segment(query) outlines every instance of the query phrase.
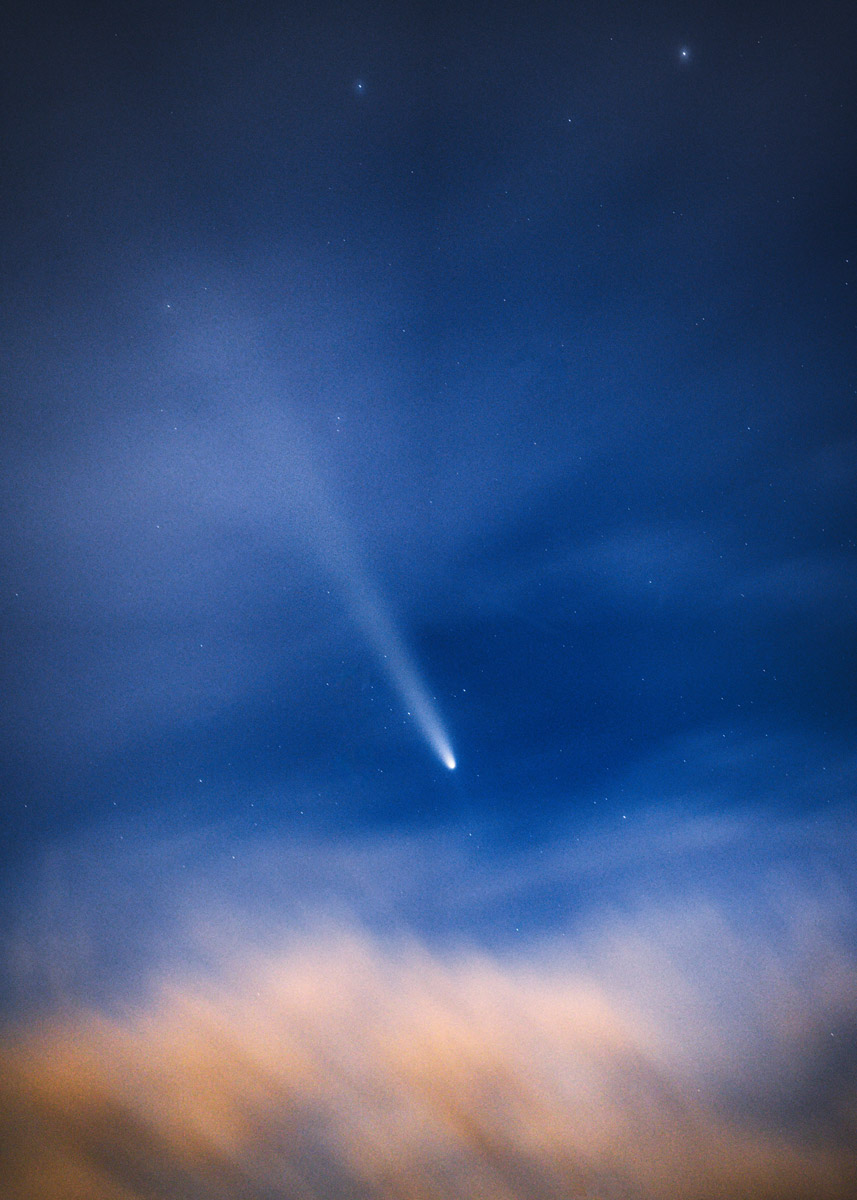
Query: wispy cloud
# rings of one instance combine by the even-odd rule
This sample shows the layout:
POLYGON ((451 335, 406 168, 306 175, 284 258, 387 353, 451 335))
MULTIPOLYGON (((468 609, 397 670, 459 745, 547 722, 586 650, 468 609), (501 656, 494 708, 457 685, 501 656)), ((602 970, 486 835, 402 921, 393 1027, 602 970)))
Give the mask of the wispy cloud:
MULTIPOLYGON (((139 863, 124 900, 105 878, 105 852, 89 860, 90 891, 84 896, 85 859, 80 846, 68 853, 72 880, 54 896, 53 920, 76 913, 82 958, 100 936, 94 912, 113 896, 120 927, 135 891, 139 922, 124 932, 139 960, 136 975, 108 1001, 83 1001, 72 970, 41 1017, 22 1012, 3 1038, 0 1093, 10 1149, 6 1194, 19 1200, 85 1196, 90 1200, 188 1196, 422 1198, 446 1196, 538 1200, 610 1196, 657 1200, 738 1196, 846 1199, 857 1183, 854 1071, 857 981, 848 822, 830 822, 773 824, 763 816, 683 818, 662 812, 622 844, 606 831, 483 870, 457 839, 442 837, 332 846, 266 842, 250 852, 240 878, 228 879, 223 833, 159 844, 139 835, 124 851, 139 863), (537 936, 510 937, 503 947, 480 943, 475 913, 510 911, 546 884, 545 872, 569 888, 587 879, 585 913, 537 936), (433 893, 448 920, 420 933, 417 911, 433 893), (142 905, 166 889, 183 920, 164 923, 164 907, 142 905), (150 923, 174 944, 156 955, 150 923), (648 885, 631 865, 640 856, 647 860, 648 885), (258 888, 260 874, 272 890, 263 904, 258 888)), ((37 944, 31 919, 31 951, 73 957, 66 938, 37 944)), ((87 970, 110 971, 110 962, 88 959, 87 970)), ((57 857, 40 884, 60 873, 57 857)), ((16 969, 24 970, 22 928, 16 969)))
POLYGON ((13 1149, 6 1194, 16 1199, 244 1195, 248 1197, 479 1197, 500 1200, 612 1195, 639 1197, 847 1197, 857 1181, 857 1162, 847 1139, 853 1135, 853 1082, 829 1048, 856 1016, 845 1004, 845 977, 819 1012, 788 985, 789 957, 760 957, 756 945, 729 938, 729 931, 685 920, 673 937, 715 939, 733 960, 733 970, 766 990, 765 1023, 787 1022, 787 1036, 765 1082, 774 1104, 761 1102, 752 1060, 725 1081, 692 1055, 694 1041, 717 1039, 716 1017, 694 1005, 693 977, 660 958, 650 930, 637 930, 636 990, 668 986, 681 1017, 671 1028, 642 1020, 619 992, 579 969, 503 962, 482 956, 446 959, 413 944, 391 948, 358 934, 316 937, 277 955, 234 958, 219 978, 164 980, 155 998, 118 1017, 79 1011, 5 1043, 2 1093, 13 1149), (784 1121, 775 1104, 786 1090, 792 1120, 784 1121), (810 1107, 820 1080, 826 1091, 823 1110, 810 1107))

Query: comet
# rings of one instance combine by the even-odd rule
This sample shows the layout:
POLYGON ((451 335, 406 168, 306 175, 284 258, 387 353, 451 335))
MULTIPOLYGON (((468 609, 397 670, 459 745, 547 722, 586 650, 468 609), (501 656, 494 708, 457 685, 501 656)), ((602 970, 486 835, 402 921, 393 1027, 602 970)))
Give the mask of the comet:
POLYGON ((343 577, 343 583, 351 601, 350 607, 357 623, 377 655, 380 665, 402 700, 407 713, 414 721, 432 751, 448 770, 455 770, 457 765, 450 741, 426 684, 420 677, 402 638, 381 598, 356 563, 352 563, 348 575, 343 577))
POLYGON ((354 549, 354 538, 314 467, 313 459, 296 429, 290 432, 292 471, 282 477, 281 486, 296 521, 314 555, 338 587, 346 608, 375 655, 381 668, 431 750, 448 771, 456 770, 457 762, 435 701, 414 662, 403 636, 396 627, 390 609, 354 549))

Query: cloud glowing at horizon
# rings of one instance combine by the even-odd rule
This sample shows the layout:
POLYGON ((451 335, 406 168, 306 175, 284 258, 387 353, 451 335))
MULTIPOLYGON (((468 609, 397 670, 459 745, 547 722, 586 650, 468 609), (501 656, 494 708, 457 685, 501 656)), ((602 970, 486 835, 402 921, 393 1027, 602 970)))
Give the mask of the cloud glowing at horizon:
MULTIPOLYGON (((383 933, 341 901, 323 910, 319 879, 339 885, 348 871, 379 915, 388 892, 406 909, 408 883, 417 897, 441 886, 461 917, 491 881, 473 874, 458 893, 452 883, 468 873, 443 844, 430 840, 366 853, 282 846, 247 863, 247 880, 265 871, 296 888, 294 915, 278 901, 279 922, 248 918, 211 865, 220 908, 197 885, 177 901, 186 918, 183 938, 172 932, 171 960, 139 973, 110 1000, 85 999, 69 984, 38 1017, 32 1007, 8 1025, 0 1046, 0 1109, 5 1113, 9 1200, 171 1200, 175 1197, 316 1200, 349 1196, 367 1200, 563 1200, 607 1196, 644 1200, 712 1200, 741 1195, 766 1200, 848 1200, 857 1185, 855 1061, 857 1014, 855 910, 846 853, 824 865, 826 842, 809 845, 803 867, 788 863, 788 827, 762 832, 750 822, 676 821, 638 837, 633 859, 645 855, 653 872, 666 854, 686 860, 685 886, 671 876, 662 894, 640 893, 627 884, 627 862, 593 838, 578 853, 562 845, 546 872, 563 865, 568 881, 600 860, 612 901, 594 903, 584 928, 560 930, 491 950, 460 933, 426 938, 404 924, 383 933), (742 838, 757 860, 752 883, 726 898, 709 885, 742 838), (316 854, 323 876, 292 879, 294 866, 316 854), (704 888, 693 882, 700 855, 712 865, 704 888), (305 913, 311 895, 316 895, 316 918, 305 913)), ((176 857, 140 837, 132 848, 151 889, 176 886, 156 865, 176 857)), ((519 863, 494 898, 504 910, 536 882, 519 863)), ((92 885, 100 911, 117 886, 101 875, 92 885)), ((11 956, 13 970, 26 970, 27 947, 20 939, 11 956)), ((42 952, 33 928, 29 959, 42 952)), ((86 859, 75 851, 75 880, 86 859)), ((103 925, 92 911, 92 939, 103 925)))

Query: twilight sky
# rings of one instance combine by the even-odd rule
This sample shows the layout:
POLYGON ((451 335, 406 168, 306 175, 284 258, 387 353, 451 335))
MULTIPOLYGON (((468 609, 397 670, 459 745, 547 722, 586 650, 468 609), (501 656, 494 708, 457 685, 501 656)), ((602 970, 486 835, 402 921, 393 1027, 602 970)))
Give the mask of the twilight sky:
POLYGON ((579 1197, 842 1196, 853 1194, 857 1006, 854 789, 857 778, 857 335, 857 29, 844 4, 413 4, 37 5, 4 18, 2 569, 3 658, 0 997, 7 1104, 38 1116, 15 1152, 15 1197, 259 1197, 579 1197), (172 1107, 156 1103, 177 1060, 189 1071, 172 1107), (55 1166, 45 1165, 45 1111, 57 1122, 55 1166), (117 1103, 138 1123, 124 1140, 108 1118, 117 1103), (85 1132, 71 1118, 86 1087, 92 1115, 85 1132), (253 1120, 220 1123, 252 1093, 253 1120), (271 1114, 287 1093, 294 1120, 281 1128, 271 1114), (471 1107, 453 1121, 447 1091, 471 1107), (132 1141, 158 1169, 132 1161, 132 1141))

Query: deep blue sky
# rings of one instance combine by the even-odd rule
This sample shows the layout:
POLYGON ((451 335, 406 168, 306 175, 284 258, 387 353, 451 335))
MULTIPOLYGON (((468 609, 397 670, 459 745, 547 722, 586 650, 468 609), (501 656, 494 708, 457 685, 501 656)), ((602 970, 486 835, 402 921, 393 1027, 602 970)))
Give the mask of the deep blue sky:
POLYGON ((139 822, 166 829, 226 820, 231 828, 334 834, 492 824, 501 843, 546 839, 601 812, 609 824, 669 802, 809 813, 849 799, 855 775, 855 236, 854 27, 844 7, 714 5, 438 5, 38 6, 11 17, 3 51, 7 91, 3 212, 4 387, 4 843, 18 862, 63 835, 139 822), (353 565, 370 581, 432 693, 459 760, 454 776, 433 757, 355 620, 345 577, 353 565))

